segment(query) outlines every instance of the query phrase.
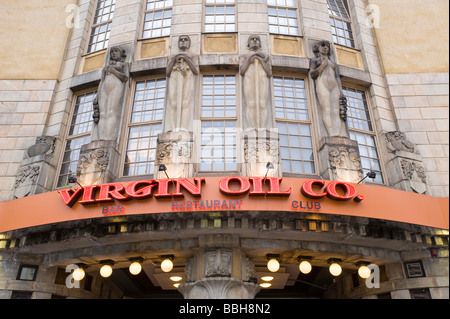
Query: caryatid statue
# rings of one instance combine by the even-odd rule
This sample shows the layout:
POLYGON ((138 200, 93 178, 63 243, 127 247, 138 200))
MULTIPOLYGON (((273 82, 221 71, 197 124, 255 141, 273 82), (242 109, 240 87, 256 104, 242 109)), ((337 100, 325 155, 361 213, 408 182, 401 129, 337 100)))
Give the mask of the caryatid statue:
POLYGON ((125 92, 126 83, 129 78, 129 64, 124 61, 126 56, 125 51, 119 47, 113 47, 110 51, 110 56, 108 64, 103 68, 100 83, 98 88, 98 92, 93 103, 93 118, 94 122, 92 134, 92 141, 99 140, 117 140, 120 129, 120 120, 122 116, 122 105, 125 92))
POLYGON ((195 87, 195 76, 199 74, 199 69, 198 56, 188 52, 191 42, 189 36, 183 35, 178 38, 178 47, 181 52, 173 55, 169 58, 166 70, 166 75, 168 79, 168 100, 166 108, 166 118, 164 132, 182 130, 189 131, 191 126, 192 121, 195 87))
POLYGON ((346 121, 347 107, 347 99, 343 94, 338 65, 330 59, 330 41, 322 40, 314 46, 313 51, 316 57, 311 59, 310 64, 310 73, 313 80, 315 80, 315 90, 322 112, 322 120, 329 137, 349 137, 346 121))
POLYGON ((272 123, 271 116, 270 85, 269 81, 272 74, 272 69, 269 56, 261 51, 261 40, 259 35, 249 35, 247 47, 252 51, 243 57, 240 64, 240 73, 243 77, 243 93, 246 109, 243 111, 247 118, 249 128, 257 129, 264 128, 272 128, 272 123))

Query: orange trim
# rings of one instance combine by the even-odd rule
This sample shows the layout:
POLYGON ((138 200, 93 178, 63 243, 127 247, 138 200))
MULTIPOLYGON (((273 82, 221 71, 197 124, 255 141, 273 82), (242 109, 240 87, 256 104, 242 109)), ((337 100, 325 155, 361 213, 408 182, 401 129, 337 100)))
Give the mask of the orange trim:
MULTIPOLYGON (((267 195, 251 196, 249 194, 232 196, 222 193, 219 188, 220 177, 207 177, 201 189, 201 196, 193 196, 187 191, 183 189, 184 197, 155 197, 157 185, 153 189, 153 196, 143 199, 135 199, 121 202, 117 200, 110 202, 95 203, 87 205, 80 204, 82 197, 71 207, 65 204, 60 194, 55 191, 0 203, 0 233, 12 230, 41 225, 91 218, 100 218, 113 215, 129 215, 159 213, 205 211, 270 211, 293 212, 312 212, 322 214, 328 214, 354 216, 388 220, 433 227, 444 229, 449 229, 449 198, 434 197, 382 187, 359 184, 352 184, 356 191, 355 198, 351 200, 335 200, 329 197, 309 198, 302 194, 301 188, 306 179, 283 178, 279 186, 281 192, 291 189, 290 195, 284 196, 274 196, 267 192, 267 195)), ((324 192, 327 185, 332 181, 324 181, 324 190, 316 190, 319 194, 324 192)), ((125 188, 136 181, 120 183, 125 188)), ((175 186, 171 185, 169 192, 176 192, 175 186)), ((188 180, 195 186, 193 179, 188 180)), ((268 185, 263 188, 268 191, 268 185)))

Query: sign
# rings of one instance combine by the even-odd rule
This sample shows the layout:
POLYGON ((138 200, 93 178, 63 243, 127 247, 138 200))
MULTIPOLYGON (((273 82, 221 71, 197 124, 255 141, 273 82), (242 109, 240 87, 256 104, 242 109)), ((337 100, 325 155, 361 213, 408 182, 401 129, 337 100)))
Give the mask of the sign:
POLYGON ((293 214, 303 212, 352 216, 390 220, 439 228, 448 230, 448 198, 442 198, 401 191, 383 187, 323 180, 273 177, 198 177, 194 178, 143 180, 95 185, 60 190, 0 203, 0 232, 41 225, 91 218, 100 218, 109 216, 180 212, 188 214, 192 212, 241 211, 254 211, 289 212, 293 214))

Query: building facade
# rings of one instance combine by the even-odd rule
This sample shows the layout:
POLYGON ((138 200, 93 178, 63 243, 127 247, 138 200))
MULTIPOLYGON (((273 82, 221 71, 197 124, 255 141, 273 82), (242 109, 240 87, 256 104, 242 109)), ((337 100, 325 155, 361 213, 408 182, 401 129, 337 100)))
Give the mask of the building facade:
POLYGON ((299 298, 448 299, 448 114, 448 1, 311 0, 46 0, 44 5, 20 1, 12 3, 2 0, 0 17, 3 67, 0 71, 0 298, 299 298), (368 280, 357 272, 361 265, 369 266, 368 280), (279 270, 268 270, 268 260, 277 259, 279 270), (110 276, 98 272, 106 264, 113 267, 110 276), (334 262, 341 271, 333 276, 329 268, 334 262), (84 279, 74 280, 79 269, 84 269, 84 279), (172 261, 171 270, 164 268, 165 260, 172 261), (140 270, 133 275, 132 264, 140 270))

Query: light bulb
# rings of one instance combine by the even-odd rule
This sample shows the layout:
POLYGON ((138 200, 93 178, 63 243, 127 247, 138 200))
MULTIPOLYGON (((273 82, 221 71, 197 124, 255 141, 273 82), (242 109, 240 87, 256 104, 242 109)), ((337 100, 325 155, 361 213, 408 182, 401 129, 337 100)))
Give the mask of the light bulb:
POLYGON ((332 263, 329 267, 329 269, 330 273, 334 276, 338 276, 340 275, 342 271, 342 267, 340 265, 336 263, 332 263))
POLYGON ((301 261, 299 265, 299 269, 301 273, 306 274, 310 273, 312 269, 312 266, 309 261, 304 260, 302 261, 301 261))
POLYGON ((265 276, 261 277, 261 280, 268 282, 269 281, 271 281, 275 278, 272 276, 265 276))
POLYGON ((371 270, 365 265, 362 265, 358 270, 358 274, 361 278, 365 279, 369 278, 371 274, 371 270))
POLYGON ((85 276, 85 272, 83 268, 80 267, 74 270, 72 275, 73 279, 77 281, 81 281, 85 276))
POLYGON ((106 278, 112 275, 113 270, 111 266, 112 265, 106 265, 106 264, 102 266, 100 270, 100 275, 105 278, 106 278))
POLYGON ((279 262, 275 259, 273 258, 269 260, 267 264, 267 269, 268 267, 269 271, 273 272, 277 272, 279 270, 280 266, 279 262))
POLYGON ((142 268, 141 264, 138 262, 134 262, 130 264, 129 269, 130 273, 134 275, 138 275, 141 272, 142 268))
POLYGON ((261 282, 260 287, 264 288, 267 288, 271 286, 273 284, 266 282, 262 283, 261 282))
POLYGON ((175 283, 172 285, 176 288, 178 288, 179 287, 181 283, 175 283))
POLYGON ((165 272, 170 272, 173 268, 173 262, 169 259, 165 259, 161 264, 161 269, 165 272))
POLYGON ((173 281, 177 282, 183 279, 182 278, 181 276, 171 276, 169 279, 173 281))

